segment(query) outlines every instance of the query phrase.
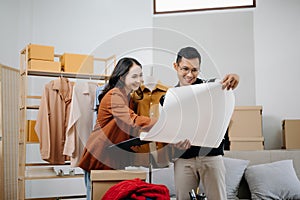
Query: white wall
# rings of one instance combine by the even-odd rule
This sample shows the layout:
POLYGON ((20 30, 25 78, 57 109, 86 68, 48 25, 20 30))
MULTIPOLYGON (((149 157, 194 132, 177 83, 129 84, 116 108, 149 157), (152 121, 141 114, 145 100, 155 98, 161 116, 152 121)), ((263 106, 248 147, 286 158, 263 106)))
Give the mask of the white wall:
POLYGON ((18 41, 17 39, 19 34, 17 30, 18 28, 18 16, 19 18, 18 12, 19 2, 15 0, 9 1, 11 0, 0 0, 0 27, 1 31, 0 32, 0 63, 8 66, 18 68, 17 64, 19 60, 17 45, 18 41))
MULTIPOLYGON (((103 43, 108 41, 112 38, 125 32, 152 26, 152 2, 147 0, 128 0, 124 1, 116 0, 89 0, 85 1, 77 0, 55 0, 51 1, 43 0, 28 0, 24 1, 20 0, 1 0, 0 12, 1 28, 0 37, 1 35, 0 62, 9 66, 19 67, 19 51, 29 43, 34 43, 55 46, 55 53, 60 54, 66 52, 74 53, 93 54, 103 43)), ((114 45, 114 52, 121 53, 126 50, 131 48, 129 42, 137 42, 136 38, 127 38, 126 44, 119 43, 114 45), (123 48, 127 45, 127 49, 123 48)), ((112 52, 99 52, 98 57, 103 57, 110 56, 112 52)), ((151 54, 145 57, 152 57, 151 54)))
MULTIPOLYGON (((184 35, 183 39, 177 34, 171 34, 173 37, 162 36, 161 38, 154 38, 154 43, 159 43, 160 47, 165 45, 175 53, 185 41, 189 44, 202 47, 201 52, 207 53, 219 68, 220 74, 228 72, 235 72, 239 74, 241 78, 240 86, 236 90, 237 105, 263 105, 263 134, 265 138, 265 149, 281 149, 282 137, 281 121, 284 119, 300 118, 300 91, 297 87, 300 81, 298 77, 300 73, 300 66, 298 57, 300 42, 300 1, 296 0, 256 0, 257 6, 255 9, 230 10, 226 11, 204 12, 164 15, 154 17, 154 26, 168 28, 177 31, 184 35), (191 39, 196 40, 191 42, 191 39)), ((153 57, 163 63, 168 63, 173 62, 172 55, 164 59, 153 57)), ((203 64, 202 67, 212 67, 210 63, 203 64)))
POLYGON ((281 121, 284 119, 291 119, 296 118, 300 119, 300 81, 299 77, 300 73, 300 61, 299 57, 300 47, 300 0, 257 0, 257 7, 254 13, 255 57, 256 103, 263 106, 263 133, 266 139, 265 142, 266 149, 271 149, 280 148, 282 136, 281 131, 281 121))
MULTIPOLYGON (((159 38, 155 31, 153 44, 171 51, 154 55, 154 62, 164 66, 163 73, 159 73, 160 77, 165 77, 172 80, 168 83, 172 84, 176 79, 171 67, 175 53, 187 41, 191 44, 196 44, 202 47, 201 51, 207 58, 202 67, 217 66, 217 70, 205 72, 210 75, 216 73, 221 76, 228 72, 235 72, 241 75, 241 83, 236 91, 237 105, 263 105, 263 133, 265 137, 265 145, 267 149, 281 148, 281 120, 287 118, 300 118, 300 91, 297 87, 300 81, 298 78, 300 69, 298 56, 300 41, 300 4, 299 0, 256 0, 257 6, 254 10, 250 9, 189 13, 176 15, 152 16, 152 1, 144 0, 104 0, 100 1, 94 0, 83 1, 77 0, 50 1, 42 0, 37 1, 33 0, 0 0, 0 16, 1 30, 0 63, 19 68, 19 52, 26 44, 31 43, 47 44, 55 46, 56 53, 70 52, 83 53, 96 53, 100 57, 111 52, 101 52, 101 50, 114 35, 119 39, 120 33, 128 32, 138 29, 135 33, 144 33, 139 35, 135 34, 125 43, 130 46, 116 44, 110 50, 121 54, 141 44, 138 40, 142 40, 143 47, 152 42, 143 40, 152 32, 142 28, 153 26, 167 28, 178 31, 174 36, 176 40, 170 37, 164 40, 164 33, 159 38), (165 59, 160 58, 165 55, 165 59)), ((152 56, 147 49, 137 50, 130 53, 138 56, 142 62, 148 64, 152 62, 152 56)))
POLYGON ((236 73, 240 75, 240 84, 236 91, 236 105, 255 105, 255 85, 254 66, 253 21, 253 14, 252 10, 236 11, 231 11, 211 12, 199 12, 193 13, 161 15, 154 17, 154 27, 159 27, 171 29, 168 34, 156 34, 154 38, 155 44, 170 50, 174 54, 169 58, 165 58, 155 57, 155 59, 172 67, 172 64, 175 60, 177 51, 182 47, 191 45, 197 48, 202 55, 202 63, 200 68, 203 72, 205 77, 212 77, 223 78, 226 73, 236 73))
MULTIPOLYGON (((84 1, 78 0, 55 0, 51 1, 45 0, 0 0, 0 17, 1 27, 0 36, 1 40, 0 51, 0 63, 19 68, 19 52, 29 43, 50 45, 55 47, 55 52, 60 54, 65 52, 91 54, 97 53, 96 57, 104 57, 109 56, 113 53, 119 55, 125 55, 129 54, 138 57, 143 64, 152 61, 152 53, 146 50, 133 50, 138 46, 151 46, 152 31, 143 31, 143 28, 152 26, 152 2, 147 0, 88 0, 84 1), (109 43, 111 44, 109 49, 102 48, 109 43), (135 29, 139 29, 139 31, 132 31, 135 29), (129 31, 134 34, 128 34, 129 31)), ((45 191, 33 183, 26 184, 26 196, 34 198, 53 193, 61 195, 68 193, 52 186, 59 185, 59 179, 55 180, 43 180, 42 186, 51 187, 53 191, 45 191)), ((37 78, 29 82, 29 88, 34 89, 33 94, 37 95, 41 95, 43 87, 42 81, 37 78)), ((71 188, 75 188, 83 185, 83 178, 66 183, 71 188)), ((80 188, 83 189, 75 191, 79 194, 84 194, 85 190, 84 186, 80 188)), ((27 114, 31 117, 37 112, 33 111, 27 114)))
MULTIPOLYGON (((62 1, 58 0, 52 1, 40 0, 42 1, 34 1, 33 8, 33 36, 32 40, 37 43, 48 43, 54 45, 58 53, 67 52, 89 53, 98 47, 102 43, 108 40, 115 35, 138 28, 148 27, 152 25, 151 12, 151 2, 144 0, 131 0, 127 1, 113 0, 104 0, 100 1, 94 0, 83 1, 79 0, 66 0, 62 1)), ((120 46, 125 44, 119 44, 120 46)))

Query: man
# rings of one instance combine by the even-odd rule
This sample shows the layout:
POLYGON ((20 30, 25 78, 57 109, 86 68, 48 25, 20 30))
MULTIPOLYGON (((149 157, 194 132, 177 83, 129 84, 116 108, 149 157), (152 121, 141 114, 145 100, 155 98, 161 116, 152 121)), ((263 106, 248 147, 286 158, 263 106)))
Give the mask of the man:
MULTIPOLYGON (((175 151, 179 158, 174 163, 174 173, 176 193, 176 198, 179 200, 186 200, 190 199, 189 192, 196 189, 201 181, 204 191, 208 200, 226 200, 225 169, 222 156, 224 155, 223 149, 224 141, 223 141, 218 148, 209 148, 205 147, 191 146, 190 141, 186 140, 175 144, 175 151)), ((206 82, 198 77, 200 71, 201 57, 198 51, 192 47, 185 47, 178 52, 176 62, 173 64, 178 76, 179 81, 176 87, 198 84, 206 82)), ((223 89, 235 89, 239 82, 239 76, 235 74, 228 74, 221 81, 223 89)))

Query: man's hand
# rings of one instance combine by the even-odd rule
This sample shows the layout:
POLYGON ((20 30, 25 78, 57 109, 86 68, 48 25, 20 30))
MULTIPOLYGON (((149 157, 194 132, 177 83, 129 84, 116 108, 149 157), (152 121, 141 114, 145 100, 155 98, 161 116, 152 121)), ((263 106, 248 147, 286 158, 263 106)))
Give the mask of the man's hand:
POLYGON ((179 148, 177 149, 185 150, 190 148, 191 146, 191 144, 189 140, 187 139, 184 140, 179 142, 175 144, 174 143, 174 147, 179 148))
POLYGON ((228 90, 230 89, 234 89, 238 86, 239 82, 239 76, 236 74, 227 74, 223 79, 221 82, 222 86, 222 89, 226 89, 225 88, 228 90))

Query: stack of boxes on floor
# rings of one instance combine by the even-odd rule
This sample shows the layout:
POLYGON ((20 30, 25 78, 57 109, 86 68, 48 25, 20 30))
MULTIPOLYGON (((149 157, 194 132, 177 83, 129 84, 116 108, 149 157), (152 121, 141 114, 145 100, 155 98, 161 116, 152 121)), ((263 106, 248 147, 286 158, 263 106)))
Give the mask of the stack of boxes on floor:
POLYGON ((283 145, 282 149, 300 149, 300 119, 284 119, 282 123, 282 127, 283 145))
POLYGON ((234 110, 228 130, 228 134, 230 143, 230 150, 264 150, 264 138, 262 134, 262 106, 236 106, 234 110))
MULTIPOLYGON (((53 46, 40 45, 36 44, 30 44, 27 46, 28 50, 28 69, 31 70, 50 72, 59 72, 87 74, 94 74, 94 57, 90 55, 76 54, 69 53, 65 53, 62 55, 55 55, 53 46), (59 61, 55 61, 55 57, 59 57, 59 61)), ((36 121, 34 120, 28 120, 27 142, 39 142, 38 137, 34 129, 36 121)))

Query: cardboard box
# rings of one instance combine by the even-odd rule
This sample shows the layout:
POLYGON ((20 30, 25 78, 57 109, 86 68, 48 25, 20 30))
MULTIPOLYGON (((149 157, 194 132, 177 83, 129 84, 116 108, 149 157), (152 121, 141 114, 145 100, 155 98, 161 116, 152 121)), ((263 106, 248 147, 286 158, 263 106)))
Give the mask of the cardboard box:
POLYGON ((283 143, 283 148, 288 149, 300 149, 300 119, 298 120, 283 120, 282 125, 283 143))
POLYGON ((93 74, 94 72, 94 57, 89 55, 76 54, 64 53, 60 58, 61 64, 62 62, 62 67, 64 72, 78 73, 82 73, 93 74))
POLYGON ((91 172, 92 192, 92 199, 101 199, 109 188, 118 183, 125 180, 130 180, 135 178, 139 178, 142 180, 146 180, 147 175, 145 171, 136 171, 116 170, 92 170, 91 172))
POLYGON ((42 71, 57 72, 61 72, 61 63, 59 62, 53 61, 37 60, 33 59, 28 62, 28 69, 42 71))
POLYGON ((228 130, 228 136, 231 137, 262 137, 262 106, 236 106, 233 113, 228 130))
POLYGON ((27 142, 39 142, 39 138, 38 138, 37 134, 34 129, 36 122, 35 120, 28 120, 28 124, 27 128, 28 126, 27 133, 27 142))
POLYGON ((262 137, 243 137, 241 138, 237 137, 229 138, 230 142, 230 150, 263 150, 264 148, 264 138, 262 137))
POLYGON ((54 61, 54 47, 52 46, 48 46, 33 44, 29 44, 28 47, 28 60, 32 59, 43 60, 50 61, 54 61))

